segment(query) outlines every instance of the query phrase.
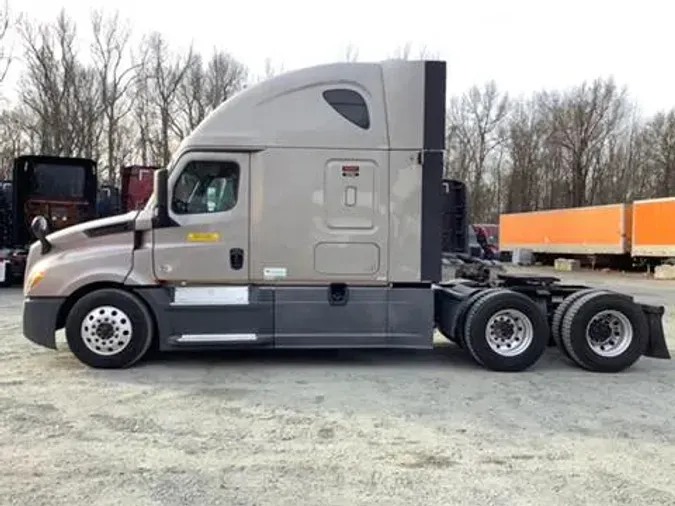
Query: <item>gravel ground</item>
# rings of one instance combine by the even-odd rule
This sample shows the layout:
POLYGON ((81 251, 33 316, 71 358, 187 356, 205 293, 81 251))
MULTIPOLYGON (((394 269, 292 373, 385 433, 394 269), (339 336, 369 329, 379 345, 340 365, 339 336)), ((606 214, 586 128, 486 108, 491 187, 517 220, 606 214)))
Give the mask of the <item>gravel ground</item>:
MULTIPOLYGON (((126 371, 99 371, 85 368, 74 359, 61 338, 58 352, 37 347, 20 336, 20 291, 0 290, 0 505, 229 505, 477 505, 675 505, 675 389, 675 363, 644 358, 630 370, 618 375, 595 375, 570 366, 552 349, 532 372, 499 375, 482 370, 451 345, 429 352, 252 353, 161 356, 126 371)), ((675 303, 675 284, 606 275, 603 279, 614 288, 633 292, 650 302, 675 303)), ((591 284, 601 284, 601 276, 576 274, 591 284)), ((670 343, 675 341, 672 318, 669 313, 670 343)))

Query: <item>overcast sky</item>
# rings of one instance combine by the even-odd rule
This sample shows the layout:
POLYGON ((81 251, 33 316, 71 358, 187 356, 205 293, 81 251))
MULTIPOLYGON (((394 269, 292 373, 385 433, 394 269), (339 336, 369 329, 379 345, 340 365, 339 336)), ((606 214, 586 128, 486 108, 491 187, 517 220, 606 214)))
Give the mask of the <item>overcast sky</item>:
POLYGON ((193 40, 197 49, 207 51, 214 45, 227 49, 257 73, 263 70, 266 56, 288 69, 342 59, 349 43, 359 48, 359 60, 385 59, 398 47, 410 41, 416 49, 423 45, 449 62, 449 91, 459 93, 471 85, 493 78, 500 87, 516 95, 547 87, 563 88, 597 76, 614 75, 619 83, 627 85, 646 113, 675 106, 675 65, 673 35, 675 3, 669 0, 612 1, 602 0, 416 0, 404 3, 378 0, 301 1, 244 0, 191 0, 187 2, 147 0, 10 0, 13 10, 21 10, 34 19, 50 20, 62 6, 85 32, 91 8, 117 9, 132 22, 136 35, 155 29, 164 32, 175 47, 186 47, 193 40))

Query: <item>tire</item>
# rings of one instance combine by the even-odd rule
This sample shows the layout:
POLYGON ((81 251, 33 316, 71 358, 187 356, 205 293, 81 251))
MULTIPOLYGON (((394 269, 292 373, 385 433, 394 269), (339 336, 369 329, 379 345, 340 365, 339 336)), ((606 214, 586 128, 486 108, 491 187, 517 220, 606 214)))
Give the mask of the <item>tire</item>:
POLYGON ((504 372, 519 372, 528 369, 538 361, 546 350, 550 335, 547 318, 538 306, 530 299, 524 295, 510 290, 503 289, 486 295, 471 306, 466 318, 464 334, 466 346, 474 360, 487 369, 504 372), (506 336, 500 340, 498 329, 494 329, 500 322, 506 324, 505 330, 506 336), (489 327, 492 327, 493 336, 489 337, 489 327), (499 322, 492 319, 498 318, 499 322))
POLYGON ((551 323, 551 336, 554 343, 563 353, 567 358, 572 359, 571 355, 562 342, 561 331, 563 319, 566 313, 573 303, 582 297, 591 293, 602 292, 603 290, 592 288, 588 288, 577 291, 566 297, 559 305, 554 312, 551 323))
POLYGON ((490 288, 481 291, 471 297, 472 300, 468 301, 468 305, 464 309, 458 316, 455 326, 455 336, 453 340, 459 347, 464 348, 466 347, 465 342, 465 329, 467 316, 472 307, 480 300, 489 294, 504 291, 504 288, 490 288))
POLYGON ((144 356, 152 343, 154 335, 154 321, 150 312, 142 301, 130 293, 119 289, 100 289, 87 294, 76 302, 67 316, 66 325, 66 338, 71 351, 81 362, 91 367, 111 369, 130 367, 144 356), (89 321, 93 321, 94 325, 85 325, 89 321))
POLYGON ((631 366, 642 356, 648 343, 648 335, 649 329, 647 319, 640 307, 629 298, 620 294, 608 292, 597 292, 588 294, 574 302, 564 316, 561 333, 563 344, 576 364, 582 368, 596 372, 619 372, 631 366), (598 342, 592 345, 593 337, 589 324, 598 322, 596 338, 604 338, 603 350, 598 342), (594 320, 606 312, 609 320, 603 323, 594 320), (605 336, 608 332, 614 336, 605 336))

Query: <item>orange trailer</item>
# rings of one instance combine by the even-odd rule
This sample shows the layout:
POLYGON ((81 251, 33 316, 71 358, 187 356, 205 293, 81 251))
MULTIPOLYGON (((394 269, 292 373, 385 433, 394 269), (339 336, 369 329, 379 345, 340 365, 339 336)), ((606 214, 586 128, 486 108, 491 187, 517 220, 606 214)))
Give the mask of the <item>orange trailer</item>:
POLYGON ((507 214, 500 215, 500 231, 499 242, 501 251, 512 251, 518 248, 528 249, 536 253, 558 254, 611 255, 622 255, 630 253, 631 244, 632 218, 630 204, 613 204, 608 205, 507 214))
POLYGON ((633 202, 633 213, 632 234, 633 240, 631 252, 632 257, 675 257, 675 196, 665 198, 641 200, 633 202))

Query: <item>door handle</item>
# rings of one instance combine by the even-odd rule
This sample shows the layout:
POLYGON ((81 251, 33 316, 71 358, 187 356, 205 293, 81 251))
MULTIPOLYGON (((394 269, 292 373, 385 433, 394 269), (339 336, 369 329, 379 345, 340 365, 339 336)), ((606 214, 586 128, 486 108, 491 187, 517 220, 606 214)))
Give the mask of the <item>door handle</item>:
POLYGON ((243 249, 239 248, 231 248, 230 251, 230 265, 233 270, 238 270, 242 268, 244 261, 244 253, 243 249))

